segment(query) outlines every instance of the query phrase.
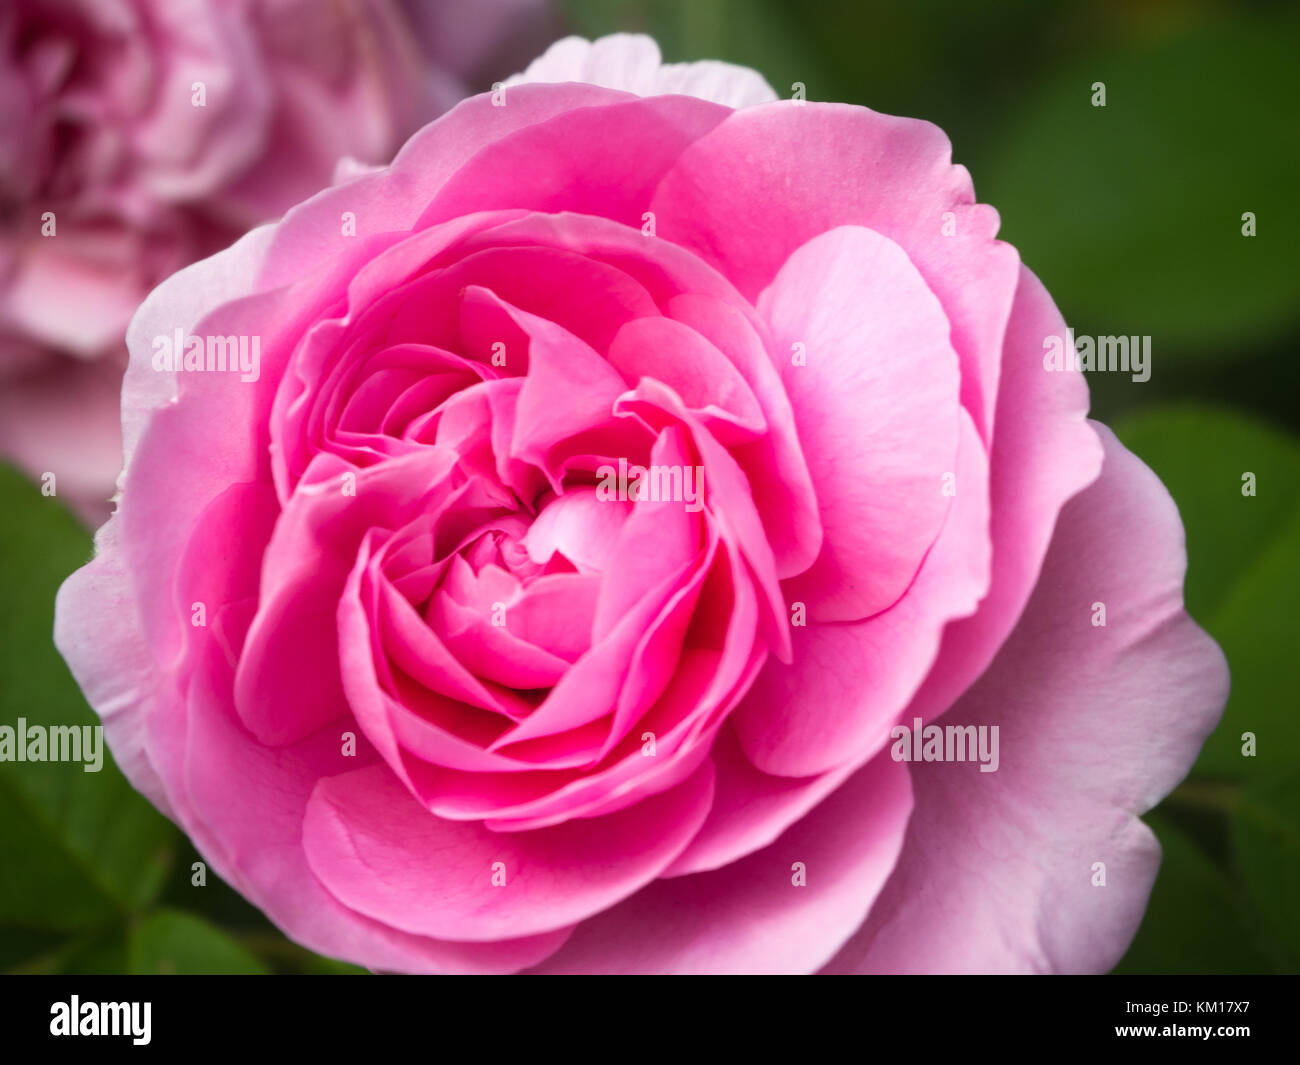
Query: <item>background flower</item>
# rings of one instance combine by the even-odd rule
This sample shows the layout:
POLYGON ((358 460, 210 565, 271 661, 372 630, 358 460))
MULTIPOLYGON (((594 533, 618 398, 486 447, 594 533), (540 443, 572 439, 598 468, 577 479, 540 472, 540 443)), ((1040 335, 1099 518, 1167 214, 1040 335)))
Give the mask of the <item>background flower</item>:
POLYGON ((0 13, 0 89, 6 113, 0 132, 0 452, 35 477, 52 471, 63 494, 92 525, 104 518, 120 458, 117 403, 126 323, 146 293, 176 269, 213 252, 327 184, 339 159, 384 163, 410 132, 457 100, 482 66, 539 27, 542 5, 513 0, 474 5, 356 0, 325 4, 289 0, 177 3, 130 0, 61 3, 21 0, 0 13))

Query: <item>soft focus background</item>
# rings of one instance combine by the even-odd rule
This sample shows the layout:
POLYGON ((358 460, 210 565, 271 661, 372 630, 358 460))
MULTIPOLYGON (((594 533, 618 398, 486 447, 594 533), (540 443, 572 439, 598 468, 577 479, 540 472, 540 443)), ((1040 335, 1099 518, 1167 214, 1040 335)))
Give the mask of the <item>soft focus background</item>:
MULTIPOLYGON (((1300 13, 1295 4, 1136 0, 971 4, 958 0, 780 2, 776 0, 568 0, 555 15, 571 31, 590 37, 623 30, 651 32, 669 61, 716 57, 754 67, 785 97, 802 81, 811 100, 840 100, 934 121, 951 136, 955 159, 971 169, 979 198, 1001 212, 1002 234, 1043 279, 1077 334, 1152 336, 1152 378, 1139 384, 1122 374, 1090 374, 1094 412, 1161 475, 1182 511, 1189 544, 1188 607, 1225 649, 1233 670, 1232 700, 1190 778, 1149 817, 1166 855, 1147 916, 1118 972, 1300 972, 1300 719, 1295 612, 1300 596, 1300 217, 1295 195, 1300 162, 1300 13), (1091 106, 1094 82, 1105 82, 1106 107, 1091 106), (1241 755, 1244 732, 1256 736, 1256 756, 1241 755), (1245 472, 1256 474, 1256 496, 1241 494, 1245 472), (1255 214, 1257 235, 1242 235, 1244 212, 1255 214)), ((19 972, 355 972, 296 948, 208 870, 206 887, 191 886, 194 848, 108 765, 96 775, 72 766, 0 764, 0 969, 19 972)), ((50 641, 53 595, 64 577, 91 555, 91 538, 68 512, 9 468, 0 468, 0 723, 91 723, 94 719, 50 641)), ((514 72, 513 68, 481 74, 475 90, 514 72)))

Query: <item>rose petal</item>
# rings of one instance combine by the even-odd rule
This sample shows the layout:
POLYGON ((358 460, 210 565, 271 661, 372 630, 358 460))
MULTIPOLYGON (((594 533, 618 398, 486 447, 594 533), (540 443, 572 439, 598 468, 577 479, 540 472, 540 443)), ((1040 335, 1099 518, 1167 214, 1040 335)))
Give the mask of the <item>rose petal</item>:
POLYGON ((859 764, 886 743, 890 726, 910 701, 935 661, 946 622, 973 613, 988 587, 990 567, 989 513, 987 461, 970 417, 963 412, 963 435, 956 468, 957 494, 942 531, 912 584, 900 601, 884 612, 862 621, 792 627, 794 646, 793 662, 787 665, 771 660, 733 719, 742 746, 759 771, 803 778, 846 763, 859 764))
POLYGON ((315 789, 303 824, 303 847, 313 870, 336 898, 358 911, 404 931, 454 940, 481 942, 560 929, 618 902, 658 875, 697 830, 712 800, 713 772, 707 764, 686 782, 617 814, 524 833, 494 833, 480 824, 448 821, 427 813, 384 767, 365 768, 320 780, 315 789), (494 864, 502 863, 506 886, 493 886, 494 864))
POLYGON ((876 613, 895 603, 913 579, 949 508, 951 497, 944 492, 943 475, 954 472, 959 426, 959 371, 943 309, 898 245, 867 228, 846 225, 815 238, 792 253, 757 304, 771 326, 777 351, 786 352, 797 342, 806 346, 807 365, 779 363, 813 477, 824 535, 822 551, 809 571, 786 582, 787 598, 806 602, 810 619, 818 621, 850 621, 876 613))
POLYGON ((674 93, 693 96, 735 108, 771 101, 776 98, 773 90, 758 73, 748 68, 711 60, 692 63, 663 64, 657 43, 649 36, 619 33, 605 36, 593 42, 572 35, 556 42, 523 72, 507 80, 506 86, 531 83, 583 82, 636 93, 643 96, 674 93))
POLYGON ((858 915, 865 915, 894 865, 912 804, 907 768, 883 756, 857 772, 832 795, 765 849, 713 872, 658 880, 623 903, 581 923, 561 949, 534 971, 544 973, 672 974, 677 973, 795 973, 813 971, 837 950, 858 915), (794 886, 794 863, 805 866, 806 886, 794 886))
POLYGON ((687 148, 661 182, 651 205, 661 235, 697 253, 727 276, 743 294, 754 300, 798 246, 831 229, 847 225, 867 226, 902 247, 946 311, 961 366, 962 399, 987 444, 991 434, 1003 333, 1016 285, 1018 258, 1013 247, 993 240, 999 221, 993 208, 975 204, 968 171, 951 163, 951 145, 943 132, 931 123, 883 115, 858 106, 785 101, 739 110, 687 148))
POLYGON ((1184 777, 1227 701, 1227 668, 1218 646, 1183 612, 1182 589, 1186 562, 1178 511, 1157 477, 1100 426, 1106 460, 1100 480, 1065 506, 1036 590, 1017 628, 979 683, 944 718, 944 723, 999 727, 999 767, 984 774, 976 762, 914 764, 916 807, 899 864, 870 918, 828 967, 834 972, 1105 972, 1119 960, 1138 926, 1159 864, 1159 846, 1138 818, 1184 777), (1107 606, 1106 626, 1091 625, 1096 601, 1107 606), (1106 885, 1094 886, 1097 862, 1105 863, 1106 885))

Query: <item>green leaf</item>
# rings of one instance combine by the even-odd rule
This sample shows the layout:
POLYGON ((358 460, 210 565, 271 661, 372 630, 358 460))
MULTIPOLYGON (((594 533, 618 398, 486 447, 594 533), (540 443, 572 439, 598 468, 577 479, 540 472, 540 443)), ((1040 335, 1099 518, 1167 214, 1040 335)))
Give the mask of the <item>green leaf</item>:
POLYGON ((1001 237, 1013 243, 1058 299, 1071 326, 1084 335, 1151 335, 1155 376, 1167 353, 1228 357, 1295 321, 1300 303, 1300 274, 1293 261, 1300 228, 1293 206, 1295 175, 1300 168, 1300 138, 1294 135, 1294 102, 1300 95, 1300 64, 1295 63, 1296 14, 1280 7, 1271 14, 1202 23, 1174 37, 1126 45, 1059 66, 1042 87, 1023 93, 1023 111, 986 150, 987 157, 975 171, 981 200, 997 205, 1003 221, 1001 237), (1105 83, 1106 106, 1092 106, 1093 84, 1105 83), (1244 212, 1255 214, 1257 236, 1242 235, 1244 212))
MULTIPOLYGON (((209 866, 203 887, 193 885, 189 876, 176 875, 171 878, 159 901, 159 906, 178 909, 219 926, 277 973, 330 975, 367 972, 362 968, 319 956, 287 939, 262 913, 227 884, 209 866)), ((187 840, 177 861, 177 869, 190 870, 193 863, 203 859, 187 840)))
POLYGON ((302 972, 307 975, 371 975, 370 971, 352 964, 312 954, 302 964, 302 972))
POLYGON ((1196 766, 1197 772, 1238 778, 1258 765, 1292 764, 1300 747, 1300 722, 1294 692, 1294 604, 1300 597, 1300 443, 1282 433, 1230 411, 1198 405, 1157 408, 1121 422, 1116 430, 1122 441, 1151 466, 1174 495, 1186 529, 1189 560, 1186 597, 1189 610, 1221 645, 1232 669, 1232 689, 1224 719, 1208 740, 1196 766), (1253 760, 1243 757, 1243 733, 1254 733, 1257 749, 1253 760), (1243 473, 1255 474, 1255 496, 1242 495, 1243 473))
POLYGON ((1112 427, 1123 443, 1155 471, 1176 501, 1187 532, 1188 556, 1187 606, 1193 616, 1205 622, 1222 607, 1238 581, 1258 557, 1267 552, 1300 501, 1300 441, 1282 431, 1233 410, 1207 404, 1185 403, 1154 407, 1117 421, 1112 427), (1243 496, 1243 473, 1255 473, 1255 496, 1243 496))
POLYGON ((55 952, 63 944, 63 937, 57 933, 20 927, 6 926, 0 928, 0 972, 26 971, 40 959, 55 952))
POLYGON ((127 939, 124 927, 116 926, 94 935, 73 941, 59 955, 56 962, 58 973, 74 975, 119 975, 127 971, 127 939))
POLYGON ((1247 570, 1222 608, 1209 619, 1208 629, 1219 641, 1232 667, 1232 689, 1224 719, 1203 752, 1197 767, 1203 771, 1229 774, 1254 773, 1257 768, 1294 766, 1300 746, 1300 728, 1295 679, 1296 644, 1295 607, 1300 600, 1300 509, 1295 510, 1272 544, 1247 570), (1254 756, 1244 757, 1247 732, 1253 737, 1254 756))
POLYGON ((128 965, 132 974, 224 974, 258 975, 270 972, 255 956, 220 929, 199 917, 175 910, 159 909, 137 923, 131 930, 128 941, 128 965))
MULTIPOLYGON (((125 928, 121 925, 111 925, 103 929, 44 944, 37 950, 27 951, 20 962, 5 967, 8 974, 21 975, 72 974, 79 975, 109 975, 120 974, 126 970, 126 947, 125 928)), ((30 934, 19 932, 19 939, 30 934)), ((6 936, 11 935, 11 930, 6 930, 6 936)))
MULTIPOLYGON (((52 930, 85 929, 141 909, 157 895, 178 838, 175 829, 132 789, 105 753, 101 770, 92 773, 76 762, 0 762, 0 924, 52 930)), ((0 585, 5 591, 5 609, 0 614, 0 724, 16 728, 20 717, 30 726, 78 726, 98 723, 52 644, 53 599, 62 580, 91 556, 91 540, 55 497, 47 497, 10 468, 0 466, 0 507, 7 517, 0 527, 0 585)))
POLYGON ((1273 964, 1256 944, 1248 918, 1243 912, 1228 880, 1180 829, 1157 813, 1145 818, 1162 843, 1163 859, 1145 918, 1129 950, 1113 972, 1127 974, 1208 973, 1225 974, 1272 972, 1273 964))
POLYGON ((1232 828, 1234 854, 1249 897, 1263 917, 1280 953, 1285 959, 1281 966, 1291 972, 1300 971, 1300 913, 1296 910, 1300 896, 1300 774, 1291 769, 1286 773, 1260 775, 1247 782, 1235 806, 1232 828))
POLYGON ((113 925, 101 930, 67 939, 30 957, 21 964, 10 967, 10 974, 26 974, 117 975, 126 971, 126 938, 124 925, 113 925))
POLYGON ((369 975, 368 970, 352 964, 318 955, 292 942, 277 931, 242 933, 238 940, 244 947, 258 956, 277 973, 300 975, 369 975))

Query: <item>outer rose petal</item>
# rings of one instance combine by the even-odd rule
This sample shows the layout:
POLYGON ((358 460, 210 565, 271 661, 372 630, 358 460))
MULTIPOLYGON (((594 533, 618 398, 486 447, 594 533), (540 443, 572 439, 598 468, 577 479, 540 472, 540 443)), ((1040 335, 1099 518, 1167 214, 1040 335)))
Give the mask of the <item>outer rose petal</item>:
POLYGON ((907 768, 883 755, 867 765, 765 849, 715 871, 656 881, 623 903, 580 924, 563 947, 535 971, 545 973, 797 973, 815 970, 838 946, 857 915, 866 913, 895 863, 912 803, 907 768), (795 862, 805 865, 806 886, 793 885, 795 862))
POLYGON ((1220 649, 1183 611, 1184 541, 1176 506, 1155 476, 1100 424, 1106 460, 1101 478, 1064 508, 1037 588, 1018 627, 979 683, 944 718, 944 723, 1000 726, 1000 768, 981 774, 977 762, 914 764, 916 805, 899 865, 866 923, 827 968, 833 972, 1105 972, 1121 957, 1141 919, 1159 862, 1159 846, 1138 818, 1183 779, 1226 702, 1229 675, 1220 649), (1106 863, 1107 886, 1100 890, 1091 883, 1093 862, 1106 863), (1107 626, 1091 625, 1092 603, 1107 604, 1107 626))
POLYGON ((95 559, 74 573, 60 586, 55 605, 54 641, 91 706, 100 717, 114 759, 132 785, 172 819, 176 819, 162 783, 145 750, 144 723, 153 708, 160 682, 152 654, 139 626, 125 622, 135 614, 134 599, 119 546, 121 521, 114 516, 101 526, 95 535, 95 559))
POLYGON ((302 828, 302 845, 315 874, 339 901, 396 929, 453 940, 487 942, 563 929, 622 900, 659 875, 700 827, 713 797, 713 767, 707 762, 685 782, 617 813, 528 832, 496 833, 479 822, 453 821, 430 815, 386 766, 381 764, 322 779, 314 789, 302 828), (506 876, 504 888, 492 882, 499 861, 506 876))
POLYGON ((298 746, 273 750, 253 742, 225 708, 230 692, 214 677, 199 676, 188 707, 171 706, 153 717, 150 748, 167 770, 183 827, 218 871, 270 917, 286 934, 313 950, 375 968, 424 973, 491 973, 515 971, 548 956, 568 935, 565 929, 522 938, 505 938, 489 943, 459 943, 413 935, 369 918, 339 903, 313 873, 303 843, 303 825, 312 790, 323 776, 352 769, 340 755, 337 735, 324 732, 298 746), (230 766, 240 767, 240 787, 231 788, 230 766))
POLYGON ((255 292, 257 272, 278 227, 266 225, 256 228, 218 254, 185 267, 155 288, 138 307, 127 328, 127 346, 131 355, 122 388, 123 476, 129 470, 136 445, 157 410, 175 402, 179 386, 178 375, 154 371, 150 357, 154 337, 170 335, 177 327, 192 336, 206 311, 255 292))
POLYGON ((668 94, 688 95, 734 108, 739 108, 775 101, 776 93, 755 70, 717 61, 663 65, 657 42, 645 35, 615 34, 591 42, 574 35, 554 43, 522 73, 507 80, 506 86, 539 82, 582 82, 635 93, 641 96, 668 94))
MULTIPOLYGON (((435 195, 419 219, 421 226, 483 210, 517 208, 552 213, 567 211, 601 217, 638 230, 657 183, 681 156, 683 149, 723 121, 731 112, 715 104, 685 96, 628 97, 621 103, 609 101, 610 90, 604 90, 606 107, 575 107, 553 117, 510 132, 506 130, 462 166, 435 195)), ((568 85, 543 91, 543 96, 585 88, 589 92, 602 92, 591 86, 568 85)), ((532 98, 540 87, 530 84, 516 89, 514 96, 532 98)))
POLYGON ((317 267, 321 261, 347 254, 359 265, 375 255, 365 238, 400 230, 409 230, 440 189, 478 152, 512 132, 576 109, 628 101, 627 95, 589 85, 569 85, 559 92, 552 88, 540 91, 522 85, 514 92, 507 107, 493 107, 487 95, 469 98, 412 136, 395 156, 391 165, 321 192, 289 211, 273 229, 274 243, 262 262, 257 282, 262 289, 290 283, 317 267), (343 211, 356 214, 358 239, 340 246, 338 221, 343 211))
POLYGON ((1042 362, 1044 337, 1051 335, 1065 336, 1065 322, 1040 281, 1023 266, 1007 330, 998 399, 997 426, 990 455, 993 568, 989 591, 974 616, 951 623, 946 629, 936 663, 902 719, 929 718, 945 711, 983 672, 1016 623, 1040 575, 1041 565, 1062 505, 1095 479, 1101 466, 1101 447, 1086 417, 1090 395, 1081 372, 1045 372, 1042 362))

